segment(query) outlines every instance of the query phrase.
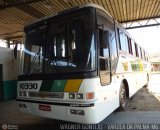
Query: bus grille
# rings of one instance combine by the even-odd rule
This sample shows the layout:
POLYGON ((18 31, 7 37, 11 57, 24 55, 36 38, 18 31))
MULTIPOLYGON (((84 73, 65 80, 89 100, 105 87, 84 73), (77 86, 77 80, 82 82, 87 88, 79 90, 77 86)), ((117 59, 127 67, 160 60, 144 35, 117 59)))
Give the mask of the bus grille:
POLYGON ((61 98, 60 99, 64 98, 64 93, 59 93, 55 92, 57 93, 53 92, 28 92, 29 96, 29 97, 33 97, 46 98, 59 98, 57 99, 61 98))

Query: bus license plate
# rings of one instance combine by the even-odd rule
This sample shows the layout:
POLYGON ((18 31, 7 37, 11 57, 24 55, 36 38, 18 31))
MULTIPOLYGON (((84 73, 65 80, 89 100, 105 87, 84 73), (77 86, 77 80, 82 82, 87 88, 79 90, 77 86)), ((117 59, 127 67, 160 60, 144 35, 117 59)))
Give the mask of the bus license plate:
POLYGON ((47 105, 44 105, 40 104, 39 106, 39 110, 46 111, 51 111, 51 106, 47 105))

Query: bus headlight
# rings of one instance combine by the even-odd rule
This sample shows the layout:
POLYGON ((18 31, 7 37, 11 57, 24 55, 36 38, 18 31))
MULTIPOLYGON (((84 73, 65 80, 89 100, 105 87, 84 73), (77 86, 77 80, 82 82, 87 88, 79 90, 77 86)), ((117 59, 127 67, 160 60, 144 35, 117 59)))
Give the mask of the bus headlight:
POLYGON ((71 114, 75 114, 76 115, 77 114, 77 110, 73 109, 71 109, 70 112, 71 114))
POLYGON ((69 99, 83 99, 83 94, 81 93, 69 93, 69 99))
POLYGON ((78 115, 85 115, 84 110, 78 110, 78 115))
POLYGON ((69 99, 75 99, 75 94, 73 93, 69 93, 69 99))
POLYGON ((83 99, 83 94, 79 93, 77 93, 76 96, 77 99, 83 99))

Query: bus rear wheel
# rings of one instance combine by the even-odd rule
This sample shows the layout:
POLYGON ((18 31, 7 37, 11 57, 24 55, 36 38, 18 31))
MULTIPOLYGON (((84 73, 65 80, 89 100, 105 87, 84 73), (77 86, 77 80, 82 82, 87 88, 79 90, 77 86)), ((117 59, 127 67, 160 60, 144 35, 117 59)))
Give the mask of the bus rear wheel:
POLYGON ((122 111, 124 111, 127 101, 127 94, 124 83, 122 82, 121 84, 119 97, 120 101, 119 99, 120 103, 119 110, 122 111))

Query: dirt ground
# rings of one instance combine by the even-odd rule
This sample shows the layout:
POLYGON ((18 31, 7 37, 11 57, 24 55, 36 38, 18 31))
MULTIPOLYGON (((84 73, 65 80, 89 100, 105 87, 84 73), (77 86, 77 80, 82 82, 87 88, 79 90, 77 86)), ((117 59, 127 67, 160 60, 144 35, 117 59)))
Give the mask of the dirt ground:
POLYGON ((140 89, 127 103, 125 112, 126 111, 160 111, 160 79, 159 81, 160 75, 152 75, 152 79, 150 84, 149 84, 148 88, 142 87, 144 88, 140 89))

